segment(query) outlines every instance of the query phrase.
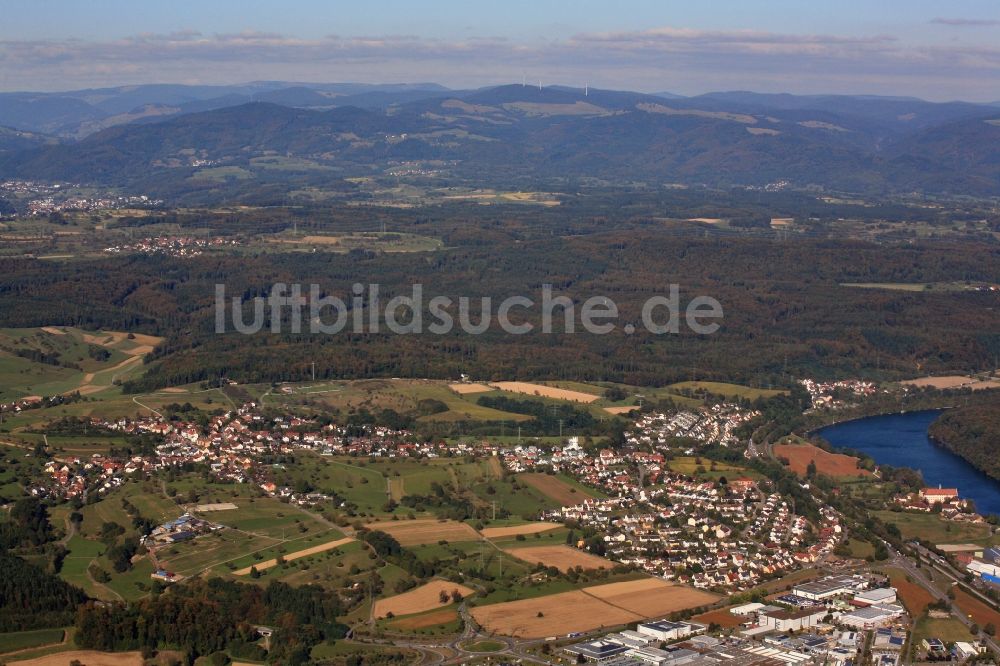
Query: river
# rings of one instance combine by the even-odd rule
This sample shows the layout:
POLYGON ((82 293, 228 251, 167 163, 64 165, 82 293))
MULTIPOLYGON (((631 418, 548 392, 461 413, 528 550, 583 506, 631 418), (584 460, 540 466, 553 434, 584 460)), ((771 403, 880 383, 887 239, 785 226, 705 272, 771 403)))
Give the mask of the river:
POLYGON ((928 426, 940 415, 940 409, 870 417, 827 426, 816 433, 836 447, 850 448, 867 454, 879 463, 899 467, 907 467, 920 470, 928 486, 957 487, 961 497, 973 499, 980 514, 1000 513, 1000 482, 989 477, 960 457, 933 443, 928 436, 928 426))

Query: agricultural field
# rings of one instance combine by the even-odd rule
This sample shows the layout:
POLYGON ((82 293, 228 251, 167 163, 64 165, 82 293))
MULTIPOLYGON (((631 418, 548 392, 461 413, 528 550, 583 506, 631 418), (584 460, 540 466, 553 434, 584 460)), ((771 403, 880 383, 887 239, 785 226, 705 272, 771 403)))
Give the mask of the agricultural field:
MULTIPOLYGON (((265 584, 276 579, 291 585, 311 584, 330 589, 337 589, 347 584, 356 577, 380 567, 380 563, 369 558, 370 552, 364 543, 354 540, 336 548, 295 560, 261 571, 256 583, 265 584)), ((236 561, 244 568, 248 562, 255 562, 253 555, 236 561)), ((244 582, 256 582, 251 578, 240 578, 244 582)), ((395 567, 390 564, 392 573, 395 574, 395 567)), ((383 578, 393 577, 384 574, 383 578)))
POLYGON ((591 569, 612 568, 615 563, 602 557, 590 554, 571 546, 563 545, 545 545, 510 548, 504 550, 515 557, 531 564, 541 564, 547 567, 554 567, 563 572, 580 567, 585 570, 591 569))
POLYGON ((694 622, 701 623, 709 626, 714 624, 724 629, 730 629, 738 627, 747 619, 730 613, 729 608, 722 608, 695 615, 690 619, 694 622))
POLYGON ((495 390, 486 385, 478 383, 455 383, 449 384, 449 388, 460 395, 464 395, 488 392, 495 390))
POLYGON ((436 544, 442 540, 450 542, 475 541, 482 537, 470 526, 464 523, 453 521, 429 520, 408 520, 406 521, 389 521, 372 523, 368 525, 369 529, 382 531, 392 536, 403 546, 411 546, 429 544, 436 544))
POLYGON ((311 655, 314 660, 324 663, 349 663, 348 659, 356 658, 361 660, 353 663, 370 663, 369 658, 373 661, 377 659, 385 659, 387 663, 414 663, 417 653, 411 650, 391 646, 362 643, 357 643, 347 640, 339 640, 334 643, 321 643, 314 648, 311 655))
POLYGON ((525 482, 519 477, 508 477, 504 479, 475 483, 468 488, 486 505, 491 505, 495 502, 498 510, 502 509, 508 511, 511 517, 518 517, 522 519, 534 519, 541 511, 559 508, 561 504, 525 482))
POLYGON ((1000 627, 1000 612, 994 609, 959 587, 954 587, 955 595, 955 602, 961 610, 973 619, 978 624, 982 627, 992 624, 995 628, 1000 627))
POLYGON ((89 650, 69 650, 34 658, 11 662, 23 666, 65 666, 74 662, 91 666, 141 666, 145 663, 140 651, 112 653, 89 650))
POLYGON ((436 579, 400 594, 375 601, 372 617, 379 618, 384 618, 391 614, 398 617, 420 613, 443 607, 453 602, 449 599, 445 604, 441 602, 441 593, 449 595, 456 591, 464 598, 474 594, 474 590, 466 586, 446 580, 436 579))
POLYGON ((471 612, 476 621, 486 629, 500 634, 525 638, 537 638, 577 631, 587 631, 612 627, 654 617, 661 617, 677 611, 693 608, 716 601, 719 597, 692 588, 677 586, 655 579, 644 578, 635 580, 604 584, 501 603, 474 607, 471 612))
POLYGON ((759 474, 740 466, 728 463, 688 456, 682 456, 668 460, 668 466, 672 471, 694 477, 717 478, 724 476, 731 479, 743 476, 750 477, 759 477, 759 474))
POLYGON ((996 542, 996 537, 991 536, 991 529, 988 525, 946 521, 934 514, 887 511, 876 511, 876 515, 887 524, 892 523, 898 527, 904 539, 919 538, 935 544, 940 543, 974 543, 980 545, 986 545, 996 542))
POLYGON ((90 578, 88 574, 88 568, 91 563, 105 552, 106 546, 102 543, 86 539, 78 535, 74 535, 67 543, 67 554, 63 561, 59 574, 62 579, 82 589, 89 594, 100 598, 101 591, 90 578))
POLYGON ((669 385, 667 389, 679 393, 688 393, 696 395, 705 393, 715 395, 721 395, 731 399, 743 399, 753 401, 763 398, 764 399, 787 393, 788 391, 750 387, 742 385, 721 382, 701 381, 686 381, 669 385))
POLYGON ((923 639, 934 637, 939 638, 946 643, 972 640, 973 638, 968 629, 958 620, 954 618, 933 618, 925 616, 917 620, 911 639, 911 644, 919 646, 923 639))
POLYGON ((585 392, 541 384, 513 381, 491 382, 489 386, 503 391, 547 398, 588 404, 599 399, 600 395, 589 392, 585 392))
POLYGON ((320 383, 312 385, 284 385, 278 391, 267 394, 266 404, 305 405, 333 410, 346 415, 353 410, 367 409, 373 412, 390 409, 402 414, 421 414, 425 405, 441 403, 447 408, 443 411, 432 410, 417 417, 421 422, 488 421, 504 421, 511 423, 528 420, 531 416, 493 409, 476 404, 476 394, 458 395, 446 382, 420 379, 381 379, 320 383))
POLYGON ((479 531, 485 539, 492 539, 521 535, 527 535, 550 531, 561 527, 559 523, 539 522, 527 523, 497 527, 488 527, 479 531))
POLYGON ((63 642, 67 630, 60 628, 4 633, 0 634, 0 654, 8 653, 63 642))
POLYGON ((901 384, 920 388, 924 388, 929 387, 941 390, 960 388, 967 388, 973 390, 991 389, 1000 388, 1000 381, 993 379, 984 379, 972 376, 929 376, 900 382, 901 384))
POLYGON ((903 570, 896 568, 888 568, 884 571, 890 578, 891 585, 897 589, 898 595, 904 606, 912 617, 918 617, 922 615, 928 606, 935 601, 934 597, 922 586, 912 581, 903 570))
POLYGON ((115 389, 115 382, 136 375, 142 371, 142 358, 161 342, 161 338, 138 334, 130 335, 124 332, 95 332, 69 327, 18 328, 0 328, 0 402, 36 396, 48 396, 77 392, 85 396, 115 389))
POLYGON ((463 625, 458 610, 453 606, 440 609, 393 619, 385 625, 390 631, 401 633, 425 634, 453 634, 461 631, 463 625))
MULTIPOLYGON (((354 541, 354 538, 340 538, 317 545, 291 552, 280 557, 283 561, 288 562, 326 552, 345 545, 354 541)), ((262 571, 278 566, 279 562, 278 558, 273 558, 245 568, 234 571, 233 574, 238 576, 249 575, 252 568, 262 571)))
POLYGON ((556 502, 561 506, 575 506, 585 499, 602 496, 596 491, 590 490, 569 477, 558 475, 553 475, 538 473, 524 473, 517 475, 517 479, 532 487, 556 502))
POLYGON ((370 250, 389 253, 418 252, 431 252, 442 249, 443 244, 440 239, 408 233, 392 232, 355 232, 333 235, 306 235, 282 234, 263 237, 270 251, 311 251, 315 248, 319 248, 326 252, 349 252, 353 250, 370 250))
POLYGON ((477 623, 490 632, 522 638, 540 638, 552 635, 561 635, 576 631, 588 631, 622 625, 644 619, 639 615, 610 605, 579 589, 540 597, 476 607, 471 612, 477 623))
POLYGON ((829 452, 810 444, 779 444, 774 447, 774 456, 780 460, 788 460, 790 470, 805 478, 810 462, 814 462, 818 473, 835 478, 871 478, 873 473, 858 467, 859 459, 848 455, 829 452))
POLYGON ((155 521, 164 521, 178 517, 183 511, 179 506, 164 496, 157 482, 127 482, 96 503, 84 505, 79 512, 83 515, 83 521, 80 526, 80 533, 86 537, 97 537, 100 533, 103 523, 114 522, 128 529, 132 523, 132 517, 124 508, 123 501, 127 501, 137 508, 140 515, 155 521))
POLYGON ((616 607, 622 608, 645 617, 655 617, 664 616, 679 610, 712 604, 719 600, 719 596, 695 588, 676 585, 656 578, 645 578, 636 580, 613 583, 584 588, 584 592, 616 607))
POLYGON ((212 512, 201 516, 208 520, 252 535, 284 540, 322 531, 327 533, 331 528, 312 514, 270 497, 258 497, 256 498, 235 498, 231 501, 239 508, 230 511, 212 512))

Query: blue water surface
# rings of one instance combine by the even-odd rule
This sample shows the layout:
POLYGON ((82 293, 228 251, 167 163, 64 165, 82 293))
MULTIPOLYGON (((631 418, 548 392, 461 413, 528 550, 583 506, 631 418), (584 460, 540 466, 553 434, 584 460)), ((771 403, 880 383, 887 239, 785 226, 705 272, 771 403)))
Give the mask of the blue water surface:
POLYGON ((922 411, 872 417, 845 422, 820 429, 816 433, 836 447, 850 448, 866 453, 879 463, 899 467, 907 467, 920 470, 928 486, 956 487, 962 497, 973 499, 979 513, 986 514, 993 513, 1000 514, 1000 481, 992 479, 958 456, 933 443, 928 436, 928 426, 941 414, 941 410, 922 411))

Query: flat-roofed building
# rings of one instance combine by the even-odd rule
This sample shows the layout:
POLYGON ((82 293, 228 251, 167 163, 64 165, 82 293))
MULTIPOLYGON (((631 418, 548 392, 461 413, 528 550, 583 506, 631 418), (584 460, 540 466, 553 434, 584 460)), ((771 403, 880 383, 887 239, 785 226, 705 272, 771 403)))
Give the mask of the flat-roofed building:
POLYGON ((627 652, 630 648, 620 643, 604 639, 598 639, 581 643, 566 647, 564 651, 570 654, 582 656, 589 661, 601 663, 612 659, 627 652))
POLYGON ((686 622, 673 622, 662 620, 660 621, 642 623, 637 626, 637 632, 664 641, 678 640, 702 631, 706 628, 704 625, 686 622))
POLYGON ((827 613, 827 609, 820 607, 802 609, 772 611, 759 615, 759 621, 760 625, 776 631, 796 631, 815 626, 820 623, 827 613))
POLYGON ((859 604, 870 605, 889 603, 895 603, 897 599, 897 590, 891 588, 877 588, 860 592, 854 595, 853 601, 859 604))
POLYGON ((795 595, 814 601, 821 601, 842 595, 852 594, 864 587, 864 579, 852 576, 829 576, 818 580, 799 584, 792 589, 795 595))

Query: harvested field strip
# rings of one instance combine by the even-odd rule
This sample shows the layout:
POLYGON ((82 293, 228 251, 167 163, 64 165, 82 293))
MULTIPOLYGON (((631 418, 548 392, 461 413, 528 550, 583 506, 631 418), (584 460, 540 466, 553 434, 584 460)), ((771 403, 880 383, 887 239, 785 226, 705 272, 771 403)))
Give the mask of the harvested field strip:
POLYGON ((709 625, 715 624, 725 629, 738 627, 747 619, 731 613, 728 608, 724 608, 711 611, 694 616, 691 618, 693 622, 709 625))
POLYGON ((65 666, 71 663, 76 662, 90 666, 142 666, 144 660, 140 652, 130 652, 110 653, 91 650, 71 650, 52 654, 27 660, 11 662, 23 666, 65 666))
POLYGON ((788 459, 790 469, 800 476, 806 476, 810 462, 814 462, 818 473, 837 478, 852 477, 869 477, 873 474, 866 470, 858 468, 858 459, 844 454, 831 453, 812 445, 806 444, 781 444, 774 447, 774 455, 780 459, 788 459))
POLYGON ((456 393, 462 395, 489 392, 493 390, 490 387, 483 384, 473 383, 459 383, 455 384, 449 384, 449 388, 456 393))
POLYGON ((488 539, 492 539, 513 536, 520 534, 526 535, 550 531, 562 526, 558 523, 535 522, 519 525, 508 526, 502 527, 489 527, 481 530, 481 534, 488 539))
POLYGON ((498 479, 502 478, 503 474, 503 467, 499 457, 495 456, 491 456, 488 461, 490 470, 494 477, 498 479))
POLYGON ((385 617, 391 612, 394 616, 410 615, 435 609, 453 603, 452 593, 456 591, 464 598, 474 594, 474 590, 463 585, 444 580, 433 580, 423 585, 398 595, 376 601, 373 610, 373 616, 377 618, 385 617), (448 596, 448 601, 442 604, 441 597, 442 593, 448 596))
POLYGON ((453 608, 445 608, 440 610, 394 620, 390 625, 390 629, 409 630, 424 629, 430 627, 459 621, 459 613, 453 608))
POLYGON ((553 566, 564 572, 579 566, 585 569, 609 569, 615 566, 613 562, 602 557, 596 556, 566 545, 557 545, 504 549, 507 553, 532 564, 540 563, 546 566, 553 566))
POLYGON ((481 539, 480 534, 467 524, 454 521, 424 520, 413 520, 411 521, 395 521, 379 522, 368 525, 369 529, 381 531, 391 535, 403 546, 421 545, 436 543, 442 540, 451 542, 472 541, 481 539))
POLYGON ((587 491, 574 486, 553 475, 538 473, 522 473, 518 478, 548 497, 564 506, 574 506, 579 504, 585 499, 592 497, 587 491))
POLYGON ((664 616, 676 611, 710 604, 719 600, 719 596, 690 587, 677 585, 655 578, 646 578, 637 580, 614 583, 584 588, 583 592, 621 609, 647 617, 664 616))
POLYGON ((922 615, 927 606, 935 601, 934 597, 922 586, 908 579, 906 574, 902 569, 891 568, 886 571, 890 578, 891 585, 896 588, 900 599, 911 616, 918 617, 922 615))
POLYGON ((643 619, 640 615, 617 608, 581 591, 577 590, 542 597, 476 607, 470 612, 479 624, 488 630, 504 635, 526 638, 539 638, 551 635, 561 635, 575 631, 587 631, 626 624, 643 619))
POLYGON ((581 392, 538 384, 512 381, 510 382, 495 382, 488 385, 494 388, 510 392, 582 403, 590 403, 598 400, 600 396, 581 392))
POLYGON ((982 627, 992 624, 995 627, 1000 626, 1000 613, 956 585, 955 590, 955 602, 964 613, 971 615, 974 621, 982 627))
MULTIPOLYGON (((354 541, 353 538, 347 537, 315 546, 288 554, 283 556, 284 561, 290 561, 331 550, 340 546, 354 541)), ((233 574, 242 576, 250 574, 252 568, 256 567, 258 571, 265 570, 277 566, 278 562, 277 557, 237 571, 233 574)))

